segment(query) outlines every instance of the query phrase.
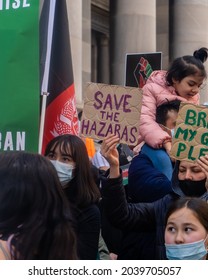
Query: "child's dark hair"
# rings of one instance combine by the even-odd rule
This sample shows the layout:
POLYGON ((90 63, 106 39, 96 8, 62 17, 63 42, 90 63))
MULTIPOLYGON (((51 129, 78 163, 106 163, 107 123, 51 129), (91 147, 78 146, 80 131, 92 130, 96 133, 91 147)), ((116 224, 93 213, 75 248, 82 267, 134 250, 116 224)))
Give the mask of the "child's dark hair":
MULTIPOLYGON (((172 201, 168 208, 167 212, 165 216, 165 226, 167 226, 168 219, 172 214, 178 210, 185 208, 190 209, 195 217, 196 217, 200 224, 204 227, 207 232, 208 230, 208 206, 207 202, 197 197, 181 197, 177 199, 172 201)), ((208 259, 208 255, 207 253, 206 260, 208 259)))
POLYGON ((182 197, 175 200, 170 204, 166 214, 165 221, 165 225, 167 225, 168 218, 169 218, 171 214, 172 214, 176 211, 181 209, 185 207, 186 208, 190 209, 200 222, 206 230, 207 232, 208 230, 208 203, 200 198, 194 197, 182 197))
POLYGON ((157 107, 156 112, 156 122, 165 126, 168 116, 168 112, 172 110, 173 110, 177 112, 179 111, 179 109, 181 101, 176 99, 176 100, 166 102, 161 105, 157 107))
POLYGON ((208 54, 208 49, 204 47, 203 47, 198 50, 194 51, 193 55, 188 55, 177 58, 174 60, 166 74, 166 80, 168 85, 171 86, 173 85, 173 79, 180 82, 183 79, 188 76, 193 75, 197 73, 202 77, 207 78, 207 74, 203 63, 207 60, 208 54))

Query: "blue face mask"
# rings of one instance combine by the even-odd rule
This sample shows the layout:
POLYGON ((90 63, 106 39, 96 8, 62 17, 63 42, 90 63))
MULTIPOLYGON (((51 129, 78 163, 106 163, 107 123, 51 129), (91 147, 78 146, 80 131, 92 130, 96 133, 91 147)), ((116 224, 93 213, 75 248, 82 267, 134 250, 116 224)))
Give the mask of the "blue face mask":
POLYGON ((63 163, 57 160, 51 160, 51 162, 54 166, 57 172, 61 185, 64 186, 72 180, 73 176, 73 174, 74 166, 68 163, 63 163))
POLYGON ((169 260, 199 260, 203 258, 207 253, 207 251, 204 243, 207 238, 206 236, 205 240, 201 240, 196 242, 191 243, 179 244, 165 244, 166 250, 166 255, 169 260))

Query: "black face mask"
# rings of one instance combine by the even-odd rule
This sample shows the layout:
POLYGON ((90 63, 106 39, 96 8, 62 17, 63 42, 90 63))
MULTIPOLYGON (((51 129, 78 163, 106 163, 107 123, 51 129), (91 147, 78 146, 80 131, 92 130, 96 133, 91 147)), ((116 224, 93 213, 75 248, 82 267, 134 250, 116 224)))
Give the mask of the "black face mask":
POLYGON ((205 186, 206 178, 200 181, 183 180, 179 180, 179 185, 181 189, 186 196, 192 196, 199 197, 201 196, 207 191, 205 186))

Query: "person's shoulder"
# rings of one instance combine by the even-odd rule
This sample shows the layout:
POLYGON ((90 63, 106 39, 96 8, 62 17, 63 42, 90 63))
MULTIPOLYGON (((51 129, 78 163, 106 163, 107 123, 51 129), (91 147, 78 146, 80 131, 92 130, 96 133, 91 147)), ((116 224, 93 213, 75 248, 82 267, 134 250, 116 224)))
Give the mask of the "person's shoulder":
POLYGON ((147 155, 143 153, 139 153, 138 155, 134 156, 130 164, 129 169, 129 175, 131 176, 133 174, 137 174, 142 172, 143 175, 148 173, 151 172, 152 172, 153 166, 153 164, 151 160, 147 155))
POLYGON ((156 211, 157 213, 157 211, 161 211, 162 209, 162 212, 166 211, 166 210, 173 199, 174 200, 176 198, 176 194, 172 191, 168 193, 162 197, 158 199, 153 202, 152 203, 156 211))
POLYGON ((148 79, 142 89, 143 95, 144 97, 148 96, 150 98, 151 96, 153 101, 155 97, 156 96, 161 95, 161 93, 169 93, 169 91, 167 87, 166 78, 166 71, 162 70, 157 70, 159 71, 154 71, 148 79))
POLYGON ((144 153, 140 152, 140 153, 136 155, 133 157, 130 165, 137 164, 139 162, 143 161, 147 163, 147 164, 152 163, 152 162, 148 156, 144 153))
POLYGON ((156 84, 154 83, 159 84, 164 84, 167 71, 163 70, 157 70, 153 71, 147 80, 145 85, 144 87, 149 84, 153 84, 151 83, 156 84))

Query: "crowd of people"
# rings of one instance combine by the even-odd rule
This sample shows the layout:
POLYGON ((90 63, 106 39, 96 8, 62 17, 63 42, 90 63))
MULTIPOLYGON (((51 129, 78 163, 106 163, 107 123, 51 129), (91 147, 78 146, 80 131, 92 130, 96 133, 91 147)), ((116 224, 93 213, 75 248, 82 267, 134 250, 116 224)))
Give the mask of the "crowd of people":
POLYGON ((199 105, 200 89, 207 76, 203 62, 207 61, 208 49, 201 48, 192 54, 181 57, 174 60, 168 71, 153 71, 143 88, 143 93, 138 143, 133 152, 127 145, 121 144, 118 135, 110 134, 105 137, 94 157, 89 156, 85 143, 81 137, 74 135, 66 134, 55 137, 47 144, 44 155, 24 151, 2 152, 0 156, 0 260, 119 260, 123 259, 164 260, 206 260, 208 255, 208 155, 202 156, 195 161, 180 160, 173 160, 170 156, 171 144, 180 104, 183 101, 199 105), (128 172, 127 179, 125 173, 126 168, 128 172))

